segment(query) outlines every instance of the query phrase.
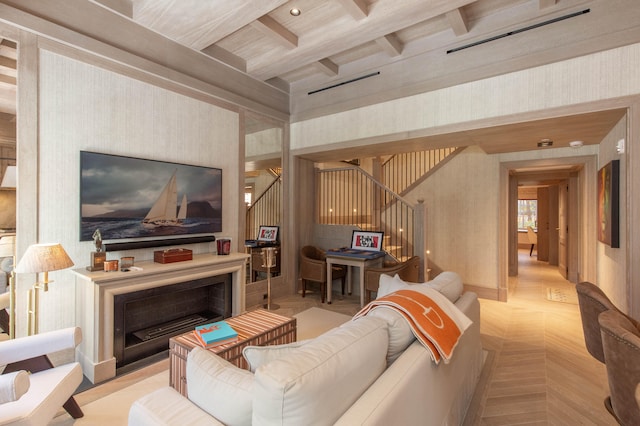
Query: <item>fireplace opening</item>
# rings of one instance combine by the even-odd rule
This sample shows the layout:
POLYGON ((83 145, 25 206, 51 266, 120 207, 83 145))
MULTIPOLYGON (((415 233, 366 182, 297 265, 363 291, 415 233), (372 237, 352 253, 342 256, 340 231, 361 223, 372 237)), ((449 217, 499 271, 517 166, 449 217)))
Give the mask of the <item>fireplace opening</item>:
POLYGON ((196 326, 230 317, 232 312, 232 278, 231 273, 142 290, 114 296, 114 353, 117 368, 164 351, 168 349, 169 338, 191 330, 196 326))

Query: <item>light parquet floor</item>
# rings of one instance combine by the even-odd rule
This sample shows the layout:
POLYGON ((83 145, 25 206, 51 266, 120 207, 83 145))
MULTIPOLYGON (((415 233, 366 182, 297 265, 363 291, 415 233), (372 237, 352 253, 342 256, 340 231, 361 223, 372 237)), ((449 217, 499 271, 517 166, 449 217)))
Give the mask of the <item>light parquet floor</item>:
POLYGON ((574 285, 563 279, 556 268, 529 256, 528 249, 519 253, 519 276, 510 280, 508 302, 504 303, 481 299, 481 331, 484 348, 495 351, 492 369, 482 395, 482 400, 474 418, 468 420, 467 424, 482 425, 616 425, 604 407, 603 400, 609 394, 605 366, 591 357, 585 348, 577 299, 572 297, 575 292, 574 285), (568 294, 567 303, 547 300, 547 288, 558 289, 568 294))

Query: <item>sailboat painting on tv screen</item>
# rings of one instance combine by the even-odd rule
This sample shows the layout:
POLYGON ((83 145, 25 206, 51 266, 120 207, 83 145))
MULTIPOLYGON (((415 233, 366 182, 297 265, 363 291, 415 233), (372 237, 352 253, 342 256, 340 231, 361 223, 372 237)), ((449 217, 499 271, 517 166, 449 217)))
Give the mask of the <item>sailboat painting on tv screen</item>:
POLYGON ((222 231, 222 169, 81 151, 80 202, 81 214, 80 241, 92 240, 93 234, 98 228, 105 240, 112 240, 210 234, 222 231))

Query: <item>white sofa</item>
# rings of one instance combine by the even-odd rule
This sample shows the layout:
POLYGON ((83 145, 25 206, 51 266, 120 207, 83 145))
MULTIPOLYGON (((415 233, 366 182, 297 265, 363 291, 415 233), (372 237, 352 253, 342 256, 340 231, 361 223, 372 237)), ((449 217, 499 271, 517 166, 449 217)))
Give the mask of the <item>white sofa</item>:
MULTIPOLYGON (((407 340, 400 323, 383 311, 381 315, 369 315, 346 323, 316 338, 304 342, 276 347, 253 347, 245 350, 245 355, 255 373, 237 368, 220 358, 198 348, 189 353, 187 364, 188 400, 171 388, 165 387, 141 398, 132 405, 129 415, 129 424, 138 426, 151 425, 191 424, 320 425, 332 424, 345 425, 460 425, 463 421, 483 366, 483 355, 480 338, 480 307, 475 293, 467 292, 461 295, 462 286, 457 275, 454 292, 447 281, 453 276, 445 274, 442 278, 448 288, 439 288, 472 322, 460 339, 450 362, 435 364, 423 346, 414 339, 407 340)), ((379 298, 386 293, 382 278, 379 298)))

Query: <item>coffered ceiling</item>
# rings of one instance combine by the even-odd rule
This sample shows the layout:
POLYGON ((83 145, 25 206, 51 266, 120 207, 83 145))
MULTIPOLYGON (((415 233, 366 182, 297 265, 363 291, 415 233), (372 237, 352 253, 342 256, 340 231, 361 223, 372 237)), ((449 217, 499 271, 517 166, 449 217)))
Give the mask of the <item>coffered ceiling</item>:
MULTIPOLYGON (((289 97, 292 121, 348 109, 554 62, 640 41, 640 3, 636 0, 177 0, 85 0, 108 9, 172 40, 278 89, 289 97), (294 7, 300 11, 298 17, 291 13, 294 7)), ((511 151, 524 128, 538 139, 550 137, 548 124, 539 119, 540 128, 534 122, 514 127, 508 126, 465 133, 465 137, 480 143, 492 139, 488 152, 511 151)), ((5 39, 0 46, 0 113, 15 114, 15 43, 5 39)), ((607 114, 569 118, 572 134, 561 138, 590 141, 609 131, 621 114, 607 114)), ((18 8, 35 9, 34 1, 3 1, 18 8)), ((60 0, 60 7, 71 7, 60 0)), ((55 19, 63 25, 61 16, 55 19)))

